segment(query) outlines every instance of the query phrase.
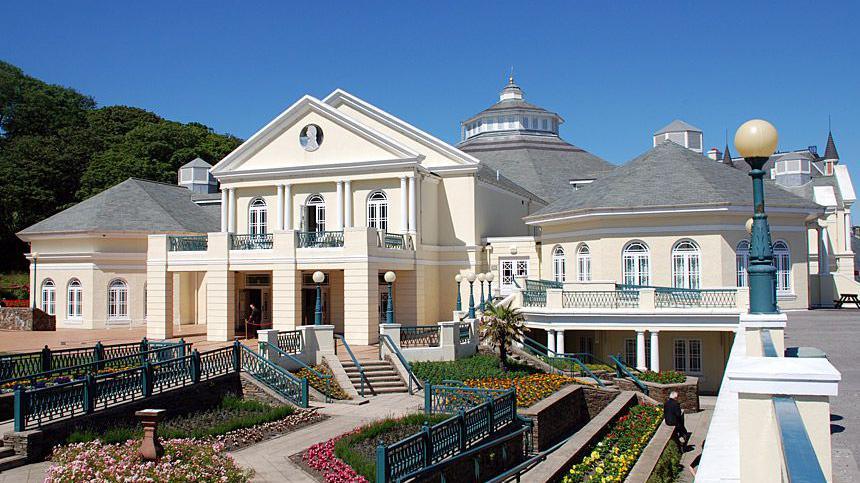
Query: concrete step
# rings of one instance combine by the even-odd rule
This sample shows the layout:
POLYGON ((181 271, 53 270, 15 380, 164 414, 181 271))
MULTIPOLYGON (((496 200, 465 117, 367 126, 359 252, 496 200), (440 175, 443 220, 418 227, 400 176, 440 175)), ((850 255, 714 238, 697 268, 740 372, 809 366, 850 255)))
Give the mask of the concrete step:
POLYGON ((8 447, 0 447, 0 459, 14 455, 15 455, 15 451, 12 448, 8 447))
POLYGON ((371 381, 370 384, 374 389, 384 388, 391 387, 396 387, 405 388, 406 386, 400 381, 371 381))
MULTIPOLYGON (((392 375, 369 377, 366 379, 372 382, 391 382, 389 381, 402 382, 399 376, 395 374, 390 374, 392 375)), ((350 376, 350 380, 354 382, 360 381, 360 375, 356 375, 354 376, 350 376)))
POLYGON ((396 387, 374 388, 376 395, 382 394, 405 393, 409 390, 404 386, 396 387))
POLYGON ((14 455, 12 456, 8 456, 0 459, 0 472, 10 469, 22 466, 26 463, 27 459, 25 455, 14 455))
MULTIPOLYGON (((369 378, 374 377, 381 377, 393 375, 397 375, 397 372, 389 368, 388 369, 371 371, 364 371, 364 375, 369 378)), ((354 369, 353 371, 346 371, 346 374, 351 377, 359 377, 362 373, 354 369)))
MULTIPOLYGON (((363 368, 368 369, 368 368, 383 367, 389 367, 390 363, 387 361, 359 361, 363 368)), ((351 361, 346 362, 342 362, 342 366, 345 368, 354 368, 357 366, 351 361)))

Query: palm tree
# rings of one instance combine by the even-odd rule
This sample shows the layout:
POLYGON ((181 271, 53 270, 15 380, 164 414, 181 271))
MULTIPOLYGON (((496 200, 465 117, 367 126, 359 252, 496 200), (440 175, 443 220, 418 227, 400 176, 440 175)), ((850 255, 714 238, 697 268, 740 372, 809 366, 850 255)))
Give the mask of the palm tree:
POLYGON ((508 349, 511 343, 522 341, 524 334, 527 329, 524 324, 524 317, 517 308, 511 308, 510 304, 506 305, 489 303, 486 307, 482 315, 480 327, 481 339, 487 341, 490 346, 499 349, 500 368, 503 372, 507 372, 507 357, 508 349))

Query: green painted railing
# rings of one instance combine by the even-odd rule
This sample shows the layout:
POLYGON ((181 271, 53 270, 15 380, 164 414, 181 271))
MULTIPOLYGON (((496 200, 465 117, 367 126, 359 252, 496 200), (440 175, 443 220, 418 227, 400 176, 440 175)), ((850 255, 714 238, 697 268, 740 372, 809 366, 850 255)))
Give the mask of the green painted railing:
POLYGON ((694 289, 670 287, 646 286, 623 284, 616 284, 616 290, 637 290, 646 288, 655 290, 656 304, 658 308, 737 308, 737 290, 729 288, 725 289, 694 289))
POLYGON ((452 414, 484 404, 488 399, 497 397, 508 392, 509 390, 476 388, 466 386, 460 381, 446 381, 440 385, 434 385, 425 380, 424 389, 424 414, 452 414))
POLYGON ((406 246, 405 235, 402 234, 390 233, 385 232, 383 236, 383 245, 385 248, 398 249, 404 249, 406 246))
POLYGON ((546 290, 522 290, 523 302, 523 307, 546 307, 546 290))
POLYGON ((138 353, 147 350, 147 341, 145 337, 141 342, 125 343, 104 345, 98 341, 94 346, 55 350, 50 349, 47 345, 40 351, 33 352, 8 354, 0 356, 0 384, 16 378, 35 375, 44 372, 62 368, 72 367, 138 353))
POLYGON ((528 337, 523 337, 522 344, 522 349, 543 360, 560 373, 564 373, 563 369, 556 366, 561 365, 569 365, 573 367, 578 367, 579 371, 583 373, 593 380, 599 386, 604 387, 605 385, 603 381, 593 373, 581 359, 579 354, 567 353, 559 353, 528 337))
POLYGON ((440 327, 437 325, 429 325, 425 326, 402 326, 400 329, 400 346, 405 348, 416 347, 438 347, 440 342, 440 327))
POLYGON ((304 347, 303 340, 303 335, 301 331, 297 330, 291 331, 279 331, 277 336, 278 348, 283 351, 292 354, 296 354, 302 352, 304 347))
POLYGON ((454 416, 434 425, 425 425, 420 432, 388 446, 380 444, 376 452, 376 483, 406 480, 432 466, 463 453, 493 439, 501 430, 509 429, 517 420, 515 390, 512 389, 493 398, 488 398, 484 403, 466 410, 461 410, 454 416))
POLYGON ((633 373, 620 359, 621 356, 612 356, 611 354, 610 358, 615 365, 617 378, 627 377, 646 395, 650 394, 647 386, 633 374, 633 373))
MULTIPOLYGON (((363 398, 365 394, 365 385, 368 386, 372 394, 375 394, 374 388, 370 387, 363 365, 361 365, 343 336, 339 334, 334 334, 334 337, 341 341, 349 356, 359 373, 360 387, 359 393, 363 398)), ((335 342, 335 354, 337 351, 337 345, 335 342)))
POLYGON ((267 234, 230 234, 230 250, 245 250, 268 249, 272 249, 273 245, 273 235, 269 233, 267 234))
POLYGON ((407 373, 408 391, 410 395, 413 394, 413 381, 419 391, 422 387, 414 373, 411 366, 402 353, 399 348, 394 342, 388 334, 380 334, 379 337, 380 342, 379 347, 379 358, 382 359, 382 345, 384 344, 388 349, 391 352, 396 356, 407 373))
POLYGON ((297 248, 321 248, 344 247, 344 238, 343 231, 296 231, 297 248))
POLYGON ((525 282, 525 290, 530 291, 544 291, 547 289, 563 289, 563 283, 551 280, 527 279, 525 282))
POLYGON ((463 322, 459 322, 458 327, 459 341, 461 344, 468 343, 471 339, 471 328, 472 328, 470 323, 463 322))
POLYGON ((276 346, 274 346, 265 341, 259 341, 259 351, 262 356, 270 361, 276 356, 282 357, 305 369, 321 380, 325 382, 325 389, 324 394, 326 403, 331 402, 331 388, 332 376, 321 373, 298 358, 276 346))
POLYGON ((196 235, 192 236, 168 236, 168 251, 206 251, 208 248, 208 235, 196 235))
POLYGON ((299 378, 280 366, 270 361, 246 346, 237 341, 234 347, 239 347, 237 356, 239 360, 237 364, 244 371, 252 377, 284 397, 291 402, 302 408, 308 408, 308 383, 306 378, 299 378))
POLYGON ((566 291, 562 292, 562 308, 634 308, 639 306, 639 290, 612 290, 610 291, 566 291))

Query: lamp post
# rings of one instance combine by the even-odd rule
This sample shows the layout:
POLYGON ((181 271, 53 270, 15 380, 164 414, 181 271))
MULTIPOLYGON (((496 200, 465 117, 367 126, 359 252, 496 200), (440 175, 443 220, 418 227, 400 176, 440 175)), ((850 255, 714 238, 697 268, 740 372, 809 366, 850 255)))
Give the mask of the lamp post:
POLYGON ((454 278, 457 285, 456 298, 456 309, 458 312, 462 310, 462 306, 460 289, 462 280, 463 280, 463 275, 457 273, 454 278))
POLYGON ((32 250, 31 254, 33 261, 33 282, 30 288, 30 296, 32 300, 32 309, 36 309, 36 300, 37 296, 41 296, 41 292, 38 287, 37 266, 38 252, 32 250), (36 290, 36 293, 33 291, 36 290))
POLYGON ((485 275, 485 279, 487 282, 488 293, 487 294, 487 305, 491 304, 492 299, 493 299, 491 282, 494 280, 494 276, 493 272, 487 272, 485 275))
POLYGON ((480 297, 479 308, 482 312, 484 309, 485 302, 484 291, 484 285, 483 283, 486 276, 482 273, 478 273, 477 278, 479 283, 480 291, 480 297))
POLYGON ((750 291, 750 313, 758 313, 765 314, 778 312, 776 300, 776 269, 773 263, 773 255, 771 239, 765 206, 763 179, 765 172, 762 168, 776 148, 778 141, 778 133, 772 124, 760 119, 753 119, 741 125, 735 133, 735 147, 751 168, 749 175, 753 181, 753 194, 754 210, 751 234, 748 276, 750 291))
POLYGON ((316 285, 316 301, 314 323, 316 325, 322 325, 322 307, 321 288, 321 284, 325 279, 324 273, 320 271, 313 272, 312 278, 316 285))
POLYGON ((469 283, 469 304, 468 317, 474 320, 475 316, 474 294, 473 291, 473 284, 476 278, 475 272, 468 271, 466 275, 466 278, 469 283))
POLYGON ((386 311, 386 324, 395 324, 394 313, 394 308, 392 286, 393 283, 396 279, 396 275, 393 271, 389 271, 385 273, 384 278, 388 285, 388 295, 386 311))

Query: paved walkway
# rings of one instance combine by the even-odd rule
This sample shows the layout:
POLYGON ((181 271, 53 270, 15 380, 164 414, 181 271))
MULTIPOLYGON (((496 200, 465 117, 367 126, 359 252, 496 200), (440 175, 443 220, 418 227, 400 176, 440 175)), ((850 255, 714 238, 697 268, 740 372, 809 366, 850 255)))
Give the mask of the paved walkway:
MULTIPOLYGON (((423 410, 423 397, 415 395, 401 394, 391 394, 372 397, 369 404, 362 405, 313 403, 323 413, 331 417, 327 420, 232 453, 237 462, 242 466, 256 469, 255 482, 316 482, 310 476, 289 460, 289 456, 302 451, 314 444, 319 443, 373 421, 390 417, 395 417, 423 410)), ((31 483, 42 482, 50 463, 44 462, 24 466, 0 473, 0 483, 31 483)))
POLYGON ((831 398, 831 421, 833 476, 835 482, 847 482, 860 481, 857 458, 860 454, 860 398, 860 339, 857 334, 860 329, 860 309, 842 309, 840 310, 824 310, 788 312, 788 325, 786 331, 786 346, 809 346, 816 347, 824 351, 831 362, 842 375, 838 396, 831 398))

